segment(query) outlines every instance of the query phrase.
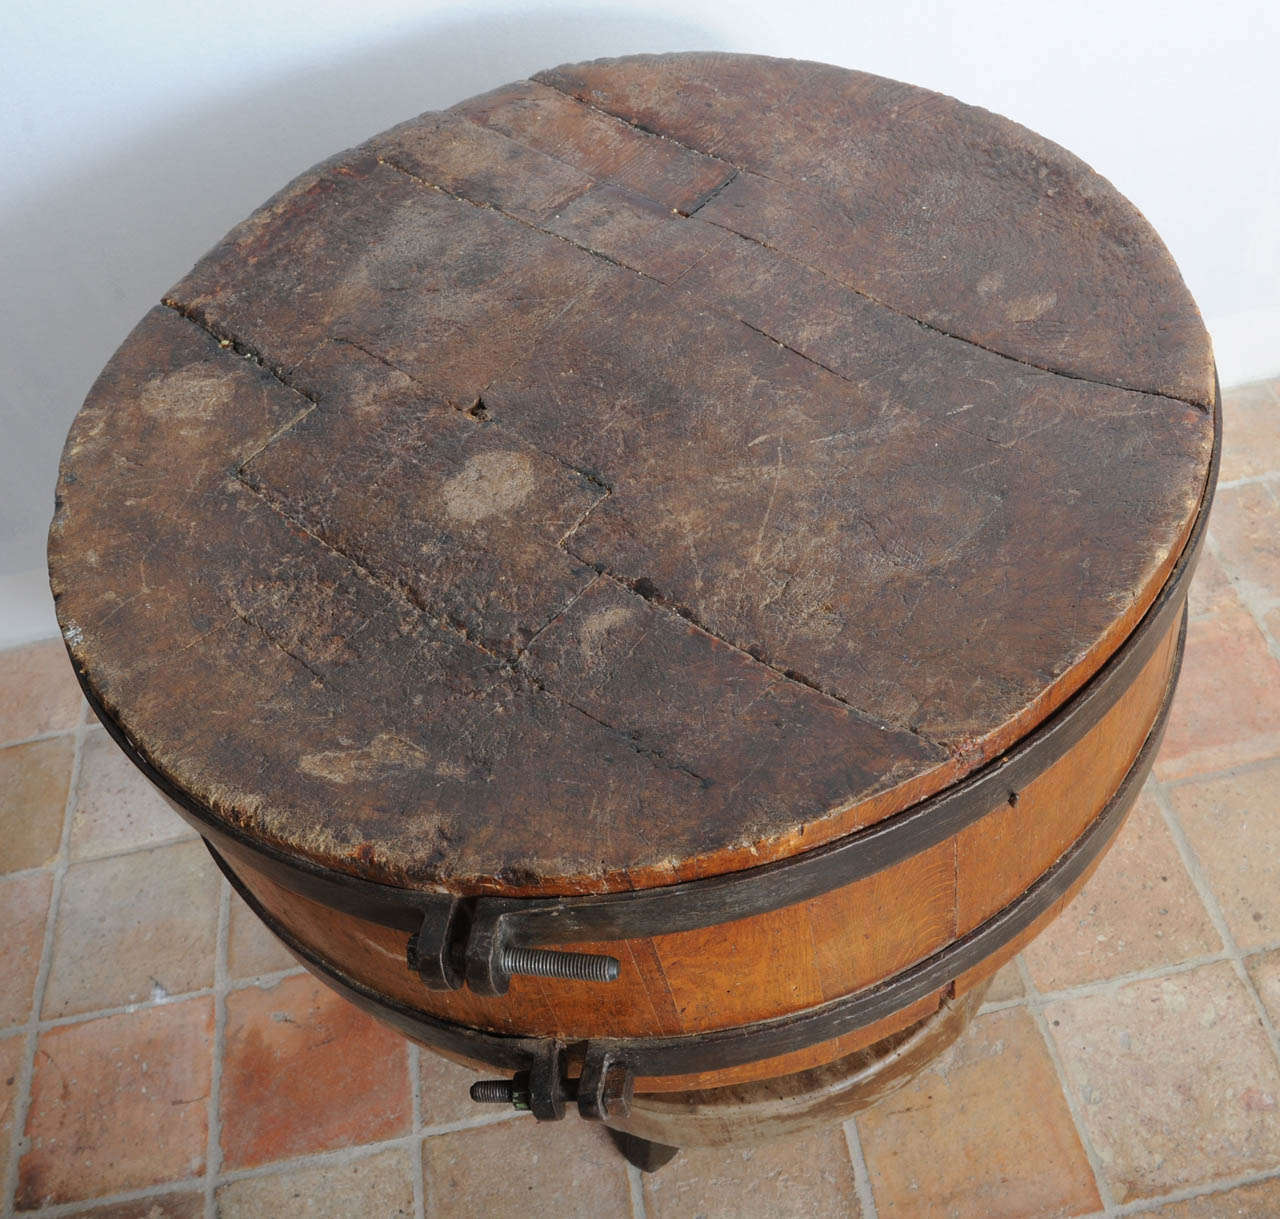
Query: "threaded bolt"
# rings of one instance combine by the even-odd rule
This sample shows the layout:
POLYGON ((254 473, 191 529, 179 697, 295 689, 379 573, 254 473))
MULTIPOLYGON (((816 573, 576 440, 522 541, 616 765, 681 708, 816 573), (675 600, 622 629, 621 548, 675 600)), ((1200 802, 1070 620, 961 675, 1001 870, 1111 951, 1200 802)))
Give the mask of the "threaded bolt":
POLYGON ((509 1080, 481 1080, 473 1083, 470 1087, 470 1096, 473 1101, 480 1103, 511 1103, 514 1093, 514 1083, 509 1080))
POLYGON ((513 1080, 477 1080, 470 1086, 469 1093, 471 1100, 478 1103, 509 1104, 518 1109, 529 1109, 530 1099, 527 1088, 522 1088, 513 1080))
POLYGON ((616 958, 604 955, 520 947, 507 947, 502 951, 501 968, 507 974, 599 982, 615 981, 619 977, 620 964, 616 958))

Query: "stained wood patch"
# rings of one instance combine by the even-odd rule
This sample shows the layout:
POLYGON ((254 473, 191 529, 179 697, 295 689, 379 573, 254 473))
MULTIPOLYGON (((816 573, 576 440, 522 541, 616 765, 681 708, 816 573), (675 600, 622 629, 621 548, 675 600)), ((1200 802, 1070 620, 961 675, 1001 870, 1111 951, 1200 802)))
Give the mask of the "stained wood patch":
POLYGON ((91 392, 65 450, 49 560, 64 635, 95 693, 158 771, 232 824, 329 866, 396 883, 521 892, 607 891, 741 867, 812 846, 906 806, 1008 748, 1097 671, 1151 602, 1181 549, 1204 488, 1212 436, 1209 340, 1166 251, 1132 207, 1070 155, 1004 120, 911 87, 809 64, 726 56, 668 56, 562 68, 407 123, 303 175, 230 234, 139 324, 91 392))

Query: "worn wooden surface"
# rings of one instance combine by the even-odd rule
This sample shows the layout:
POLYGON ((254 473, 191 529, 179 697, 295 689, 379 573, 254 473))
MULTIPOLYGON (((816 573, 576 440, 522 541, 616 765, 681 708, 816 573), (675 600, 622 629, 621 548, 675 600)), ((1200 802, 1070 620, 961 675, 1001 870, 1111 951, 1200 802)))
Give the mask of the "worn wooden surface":
MULTIPOLYGON (((342 974, 387 997, 455 1023, 496 1032, 558 1037, 570 1044, 601 1037, 667 1036, 723 1029, 798 1012, 875 984, 941 949, 1013 901, 1065 852, 1102 810, 1133 763, 1168 689, 1180 623, 1175 623, 1125 693, 1062 759, 1022 787, 1015 804, 1000 804, 959 834, 880 873, 791 906, 701 930, 623 940, 564 946, 616 956, 621 976, 611 985, 516 976, 503 997, 477 995, 468 989, 429 992, 406 964, 408 933, 365 922, 290 892, 241 860, 228 861, 262 906, 302 944, 342 974)), ((774 1060, 688 1076, 646 1079, 646 1091, 676 1091, 766 1079, 831 1061, 918 1019, 918 1003, 870 1027, 774 1060)), ((1005 962, 1001 952, 956 980, 963 994, 1005 962)), ((1082 880, 1054 908, 1055 915, 1078 889, 1082 880)))
POLYGON ((377 880, 471 891, 607 891, 748 866, 803 849, 895 812, 1005 750, 1080 686, 1121 642, 1165 580, 1202 497, 1211 444, 1212 357, 1200 318, 1163 246, 1132 207, 1072 156, 1007 121, 919 89, 816 64, 697 54, 565 67, 410 122, 303 175, 228 236, 141 322, 96 384, 67 441, 50 544, 50 570, 64 635, 93 692, 155 768, 225 821, 315 861, 377 880))
POLYGON ((978 1011, 990 985, 982 985, 957 999, 950 999, 913 1024, 823 1066, 735 1086, 637 1094, 626 1118, 607 1118, 607 1125, 650 1141, 683 1148, 763 1142, 823 1125, 833 1126, 874 1105, 907 1082, 958 1039, 978 1011))

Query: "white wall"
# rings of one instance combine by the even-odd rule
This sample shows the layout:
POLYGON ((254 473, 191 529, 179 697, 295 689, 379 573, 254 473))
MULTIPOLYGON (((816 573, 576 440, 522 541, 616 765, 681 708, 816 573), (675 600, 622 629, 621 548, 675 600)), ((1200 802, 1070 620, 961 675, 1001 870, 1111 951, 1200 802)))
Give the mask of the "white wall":
POLYGON ((0 644, 51 630, 40 574, 57 457, 66 428, 97 371, 139 316, 222 233, 297 171, 395 122, 562 61, 645 50, 726 49, 819 59, 912 81, 1007 114, 1065 145, 1099 169, 1144 210, 1173 251, 1215 337, 1224 384, 1280 372, 1280 85, 1280 0, 1141 3, 1003 3, 987 0, 810 3, 773 0, 654 0, 570 8, 545 0, 507 10, 481 3, 462 8, 405 0, 222 0, 217 6, 182 0, 8 2, 0 46, 0 502, 0 644))

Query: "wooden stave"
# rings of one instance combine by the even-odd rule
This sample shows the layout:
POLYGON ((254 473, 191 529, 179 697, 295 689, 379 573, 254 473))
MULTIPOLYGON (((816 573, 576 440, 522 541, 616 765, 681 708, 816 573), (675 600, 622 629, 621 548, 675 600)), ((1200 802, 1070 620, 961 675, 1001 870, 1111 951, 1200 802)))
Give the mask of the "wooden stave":
MULTIPOLYGON (((1114 642, 1114 640, 1108 640, 1108 644, 1109 646, 1111 642, 1114 642)), ((233 345, 234 347, 234 344, 233 345)))
MULTIPOLYGON (((1144 727, 1140 763, 1126 771, 1120 786, 1129 788, 1120 819, 1114 818, 1101 846, 1070 885, 1026 928, 1000 948, 917 1000, 853 1031, 788 1052, 750 1060, 731 1067, 719 1067, 682 1074, 639 1075, 637 1086, 639 1092, 677 1092, 750 1083, 817 1067, 872 1044, 927 1016, 950 994, 964 994, 986 978, 1059 913, 1085 883, 1113 838, 1154 758, 1154 751, 1175 683, 1180 647, 1170 647, 1171 661, 1160 684, 1159 706, 1144 727)), ((458 1023, 451 1026, 457 1033, 474 1036, 465 1053, 442 1043, 436 1032, 448 1024, 429 1014, 425 1022, 401 1001, 373 990, 285 931, 245 882, 243 866, 238 874, 224 863, 224 870, 241 895, 311 971, 350 1000, 432 1049, 480 1070, 486 1066, 513 1070, 547 1038, 488 1033, 458 1023), (493 1049, 503 1047, 495 1059, 493 1049)), ((682 1039, 702 1038, 702 1044, 723 1043, 742 1030, 720 1026, 682 1039)), ((563 1039, 580 1048, 593 1039, 576 1036, 563 1039)), ((1176 643, 1180 644, 1184 627, 1178 623, 1176 643)), ((607 1034, 594 1037, 601 1043, 609 1040, 607 1034)), ((1088 822, 1094 828, 1101 817, 1088 822)), ((879 989, 873 982, 866 991, 879 989)))

